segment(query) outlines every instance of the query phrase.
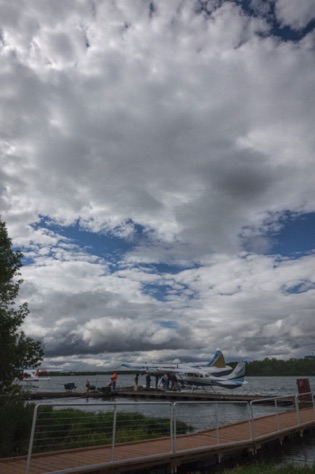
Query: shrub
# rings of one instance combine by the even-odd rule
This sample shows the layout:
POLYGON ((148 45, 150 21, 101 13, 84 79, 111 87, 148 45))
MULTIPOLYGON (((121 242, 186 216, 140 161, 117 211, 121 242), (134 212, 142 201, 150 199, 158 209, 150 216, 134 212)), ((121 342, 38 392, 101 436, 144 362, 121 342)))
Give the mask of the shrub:
POLYGON ((22 455, 27 453, 30 434, 31 430, 34 405, 32 404, 25 404, 25 401, 22 395, 16 396, 1 396, 0 413, 0 457, 5 457, 22 455))

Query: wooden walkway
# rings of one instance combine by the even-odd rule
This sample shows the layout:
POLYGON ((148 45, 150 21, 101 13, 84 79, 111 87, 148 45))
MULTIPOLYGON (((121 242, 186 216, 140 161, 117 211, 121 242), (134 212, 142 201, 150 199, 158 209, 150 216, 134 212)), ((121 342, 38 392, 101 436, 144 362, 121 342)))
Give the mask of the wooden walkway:
MULTIPOLYGON (((229 453, 244 452, 254 453, 265 444, 277 440, 281 442, 287 437, 297 433, 303 435, 304 430, 315 427, 315 411, 312 407, 299 410, 299 420, 295 411, 261 417, 254 420, 252 424, 247 421, 225 426, 217 430, 207 430, 190 435, 177 436, 172 450, 170 438, 166 438, 141 442, 134 442, 116 446, 113 453, 111 446, 63 451, 32 456, 29 474, 55 473, 69 468, 71 473, 116 473, 166 464, 176 466, 213 455, 220 459, 229 453)), ((0 474, 25 474, 26 466, 26 457, 20 458, 0 459, 0 474)))

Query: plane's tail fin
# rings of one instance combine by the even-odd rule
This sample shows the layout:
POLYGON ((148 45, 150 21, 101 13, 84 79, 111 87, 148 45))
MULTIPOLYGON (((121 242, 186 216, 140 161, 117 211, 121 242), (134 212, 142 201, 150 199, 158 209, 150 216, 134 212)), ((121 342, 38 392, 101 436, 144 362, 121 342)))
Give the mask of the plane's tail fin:
POLYGON ((232 379, 241 379, 245 377, 246 367, 246 361, 240 361, 236 366, 232 372, 224 378, 227 379, 231 380, 232 379))
POLYGON ((211 367, 224 368, 226 365, 224 356, 221 350, 219 349, 217 349, 213 357, 207 365, 207 367, 211 367))

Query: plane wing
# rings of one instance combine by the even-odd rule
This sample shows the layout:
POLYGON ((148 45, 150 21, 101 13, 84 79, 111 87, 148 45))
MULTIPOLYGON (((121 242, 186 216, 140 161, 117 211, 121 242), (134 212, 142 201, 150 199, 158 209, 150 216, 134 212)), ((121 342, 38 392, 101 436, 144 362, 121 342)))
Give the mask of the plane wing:
POLYGON ((124 362, 120 365, 126 370, 142 372, 147 372, 153 375, 157 375, 162 374, 195 371, 203 371, 209 375, 220 376, 225 376, 233 371, 232 367, 226 364, 224 356, 221 350, 217 349, 214 355, 210 361, 206 365, 183 363, 163 363, 157 364, 151 363, 137 364, 129 362, 124 362))

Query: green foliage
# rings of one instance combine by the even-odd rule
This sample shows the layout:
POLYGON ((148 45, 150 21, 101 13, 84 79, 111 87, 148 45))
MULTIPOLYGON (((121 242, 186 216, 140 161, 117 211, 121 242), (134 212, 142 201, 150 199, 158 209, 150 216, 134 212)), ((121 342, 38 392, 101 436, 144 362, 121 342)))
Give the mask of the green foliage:
POLYGON ((24 454, 27 452, 32 421, 34 405, 29 404, 25 404, 25 400, 21 394, 17 393, 12 396, 2 396, 0 400, 0 457, 5 457, 16 456, 24 454))
MULTIPOLYGON (((111 444, 112 440, 114 417, 114 412, 102 413, 86 412, 70 408, 57 410, 50 406, 39 406, 33 448, 34 453, 83 447, 111 444)), ((2 397, 0 407, 0 457, 8 457, 27 454, 34 410, 34 404, 27 404, 21 395, 13 397, 2 397)), ((170 422, 168 418, 161 418, 147 417, 140 413, 118 412, 116 420, 116 433, 115 444, 170 436, 170 422)), ((183 434, 193 430, 191 426, 181 422, 177 422, 177 433, 183 434)))
MULTIPOLYGON (((39 411, 36 426, 36 431, 33 452, 44 452, 54 450, 66 449, 111 444, 114 422, 114 412, 102 413, 91 413, 69 408, 60 410, 55 410, 49 406, 42 406, 39 411)), ((140 413, 118 412, 116 415, 116 425, 115 444, 170 436, 170 422, 168 418, 161 418, 147 417, 140 413)), ((177 422, 177 433, 186 433, 192 430, 192 427, 182 422, 177 422)))
POLYGON ((248 362, 246 369, 246 375, 251 376, 310 376, 315 375, 315 360, 310 358, 282 360, 280 360, 273 358, 265 358, 265 360, 248 362))
POLYGON ((39 343, 28 337, 24 333, 20 328, 29 312, 28 306, 26 302, 17 307, 16 301, 22 281, 20 278, 20 272, 22 255, 20 251, 16 251, 12 250, 12 243, 8 235, 5 223, 0 220, 0 396, 11 391, 14 380, 20 375, 21 368, 26 367, 34 367, 38 366, 43 356, 43 352, 39 343))

